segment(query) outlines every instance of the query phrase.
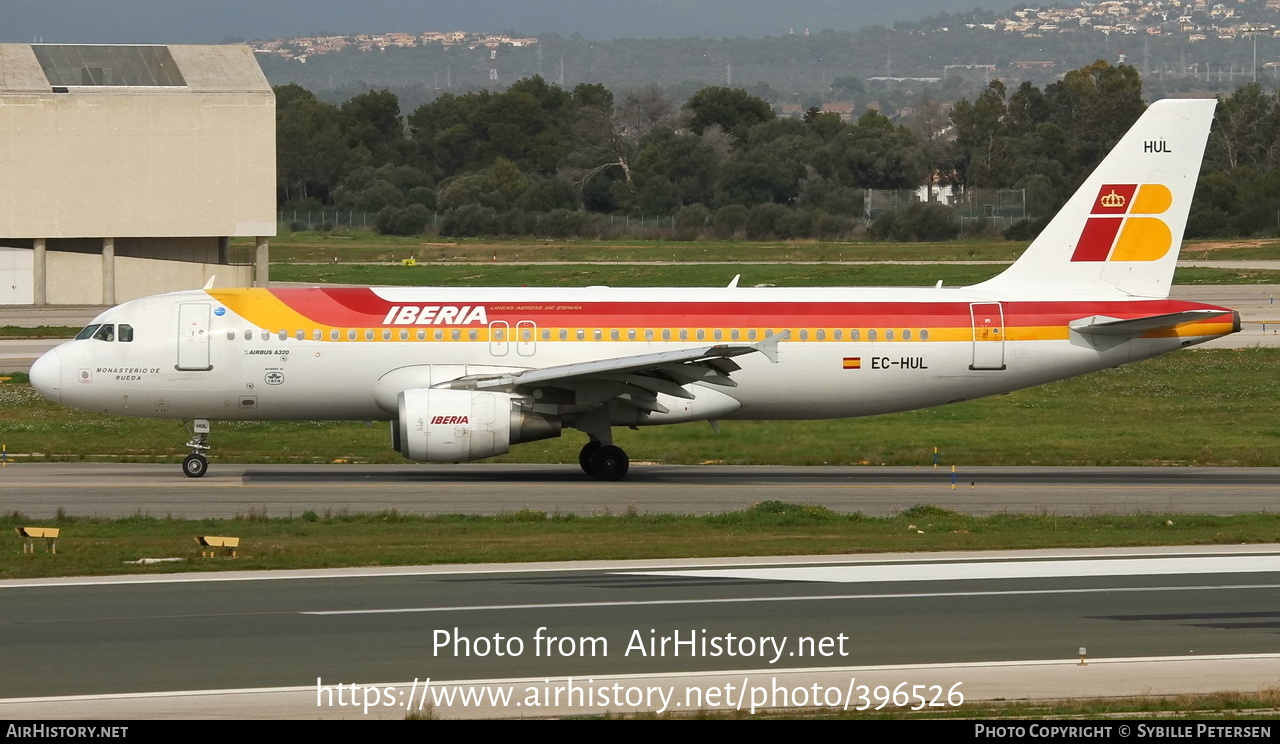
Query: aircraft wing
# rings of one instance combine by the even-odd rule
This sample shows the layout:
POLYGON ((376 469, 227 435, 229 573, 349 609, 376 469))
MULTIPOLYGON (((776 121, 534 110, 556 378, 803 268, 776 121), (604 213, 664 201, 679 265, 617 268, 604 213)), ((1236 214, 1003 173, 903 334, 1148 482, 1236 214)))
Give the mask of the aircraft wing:
POLYGON ((760 352, 776 363, 778 342, 789 335, 784 331, 752 345, 724 344, 596 360, 489 375, 472 375, 451 380, 436 387, 481 390, 498 388, 511 391, 598 384, 604 398, 621 397, 633 405, 651 410, 661 410, 662 406, 653 399, 658 392, 689 400, 695 397, 685 386, 697 382, 728 387, 736 386, 730 375, 741 368, 731 357, 760 352))
POLYGON ((1165 329, 1171 329, 1181 324, 1224 315, 1224 310, 1199 309, 1130 319, 1121 319, 1105 316, 1092 316, 1075 321, 1070 324, 1070 329, 1081 333, 1097 335, 1137 337, 1151 331, 1165 329))

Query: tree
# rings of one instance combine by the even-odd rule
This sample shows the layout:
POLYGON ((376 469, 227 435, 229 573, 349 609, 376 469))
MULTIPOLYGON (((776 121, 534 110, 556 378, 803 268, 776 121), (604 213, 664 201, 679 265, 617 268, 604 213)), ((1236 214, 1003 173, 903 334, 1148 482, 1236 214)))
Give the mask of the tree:
POLYGON ((750 126, 774 119, 774 113, 767 102, 740 89, 721 87, 707 87, 697 92, 685 102, 684 108, 691 113, 690 127, 696 134, 701 134, 714 125, 738 137, 750 126))
POLYGON ((295 84, 276 87, 277 159, 278 200, 281 205, 311 199, 327 201, 348 167, 350 152, 343 135, 340 111, 336 107, 320 101, 310 92, 295 84))

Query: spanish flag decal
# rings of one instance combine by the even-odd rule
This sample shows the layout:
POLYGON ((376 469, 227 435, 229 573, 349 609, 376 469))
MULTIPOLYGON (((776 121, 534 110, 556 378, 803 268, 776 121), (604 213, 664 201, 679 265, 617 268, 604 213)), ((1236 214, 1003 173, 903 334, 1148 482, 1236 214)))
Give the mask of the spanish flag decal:
POLYGON ((843 360, 843 369, 861 369, 861 357, 845 357, 843 360))

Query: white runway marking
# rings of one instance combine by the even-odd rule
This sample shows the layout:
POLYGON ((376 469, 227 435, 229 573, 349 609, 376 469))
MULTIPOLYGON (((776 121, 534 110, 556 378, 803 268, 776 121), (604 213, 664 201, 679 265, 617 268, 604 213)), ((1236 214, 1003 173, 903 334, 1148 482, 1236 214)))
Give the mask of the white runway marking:
POLYGON ((476 611, 515 611, 574 608, 627 607, 674 605, 742 604, 788 602, 811 602, 857 600, 880 600, 963 597, 1013 596, 1134 592, 1166 592, 1280 589, 1280 584, 1260 584, 1256 585, 1222 585, 1135 587, 1107 587, 1072 589, 911 593, 861 594, 744 597, 707 599, 642 600, 498 605, 473 605, 346 610, 300 611, 301 615, 324 616, 467 612, 476 611))
POLYGON ((732 578, 757 580, 850 583, 1000 579, 1217 574, 1280 572, 1280 556, 1187 557, 1124 559, 969 562, 947 563, 777 567, 633 572, 628 575, 664 577, 732 578))

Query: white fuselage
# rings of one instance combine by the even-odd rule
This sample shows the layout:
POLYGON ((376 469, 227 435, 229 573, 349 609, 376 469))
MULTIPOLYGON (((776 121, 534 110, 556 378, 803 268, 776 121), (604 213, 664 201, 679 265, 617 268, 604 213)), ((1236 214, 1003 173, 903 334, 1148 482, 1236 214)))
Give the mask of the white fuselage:
POLYGON ((702 403, 632 423, 653 424, 695 419, 815 419, 863 416, 937 405, 1018 389, 1148 357, 1232 332, 1231 311, 1165 332, 1099 342, 1068 329, 1071 322, 1092 316, 1137 317, 1212 306, 1166 300, 1024 298, 999 302, 964 289, 744 288, 688 289, 398 288, 391 289, 217 290, 173 293, 129 302, 99 315, 94 325, 129 326, 132 340, 83 338, 61 345, 32 368, 33 383, 51 397, 81 409, 133 416, 229 420, 394 419, 396 394, 407 388, 429 388, 451 379, 501 370, 523 370, 718 344, 750 344, 786 330, 774 363, 758 352, 735 357, 734 388, 694 383, 690 389, 702 403))

